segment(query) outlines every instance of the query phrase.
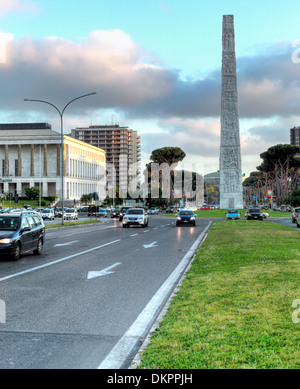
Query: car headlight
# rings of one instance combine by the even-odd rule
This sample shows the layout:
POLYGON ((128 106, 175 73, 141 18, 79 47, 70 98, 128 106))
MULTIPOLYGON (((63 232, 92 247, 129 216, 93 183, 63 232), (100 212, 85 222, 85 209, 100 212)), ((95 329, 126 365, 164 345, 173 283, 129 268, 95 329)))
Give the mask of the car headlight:
POLYGON ((190 220, 195 220, 195 217, 191 217, 190 220))
POLYGON ((177 220, 181 220, 181 217, 177 216, 177 220))
POLYGON ((6 239, 1 239, 0 242, 0 244, 9 244, 13 242, 13 240, 12 239, 4 238, 6 239))

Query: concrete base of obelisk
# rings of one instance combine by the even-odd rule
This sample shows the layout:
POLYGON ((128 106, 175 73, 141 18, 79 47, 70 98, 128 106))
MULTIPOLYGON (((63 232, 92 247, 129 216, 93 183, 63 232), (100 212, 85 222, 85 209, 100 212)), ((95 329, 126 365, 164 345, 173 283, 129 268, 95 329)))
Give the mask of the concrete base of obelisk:
MULTIPOLYGON (((220 199, 220 209, 227 209, 232 208, 243 209, 243 195, 239 193, 223 193, 220 199)), ((221 189, 220 187, 220 191, 221 193, 221 189)))

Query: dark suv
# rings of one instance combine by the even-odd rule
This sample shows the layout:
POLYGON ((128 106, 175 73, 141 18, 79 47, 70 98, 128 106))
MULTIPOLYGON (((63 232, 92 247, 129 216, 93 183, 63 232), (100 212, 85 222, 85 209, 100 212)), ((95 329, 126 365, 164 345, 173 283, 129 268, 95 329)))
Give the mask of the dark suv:
POLYGON ((119 221, 122 221, 123 219, 123 217, 126 213, 128 209, 133 208, 130 206, 123 206, 120 208, 119 217, 119 221))
POLYGON ((13 260, 18 260, 22 254, 33 251, 34 254, 39 255, 41 254, 45 238, 45 227, 42 218, 37 213, 29 212, 22 212, 20 213, 8 213, 0 214, 0 253, 9 254, 13 260))
POLYGON ((250 208, 245 214, 245 218, 248 220, 263 220, 264 218, 263 214, 259 208, 250 208))

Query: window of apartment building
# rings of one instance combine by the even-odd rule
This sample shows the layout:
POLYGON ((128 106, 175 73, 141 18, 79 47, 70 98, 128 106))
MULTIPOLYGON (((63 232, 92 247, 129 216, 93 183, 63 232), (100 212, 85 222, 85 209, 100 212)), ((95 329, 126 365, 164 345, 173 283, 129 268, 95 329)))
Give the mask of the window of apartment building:
MULTIPOLYGON (((2 176, 5 176, 5 160, 2 160, 2 176)), ((9 160, 8 162, 8 175, 9 173, 9 160)))
POLYGON ((19 166, 19 162, 18 159, 15 159, 15 167, 14 165, 15 169, 15 173, 14 171, 16 177, 17 176, 19 175, 18 170, 19 166))

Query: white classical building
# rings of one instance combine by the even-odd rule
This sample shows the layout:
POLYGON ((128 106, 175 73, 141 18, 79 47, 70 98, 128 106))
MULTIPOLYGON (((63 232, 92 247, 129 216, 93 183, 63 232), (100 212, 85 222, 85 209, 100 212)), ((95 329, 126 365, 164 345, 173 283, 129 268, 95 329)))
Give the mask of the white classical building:
MULTIPOLYGON (((23 123, 19 124, 0 124, 0 193, 10 193, 25 197, 25 187, 39 187, 42 197, 53 196, 61 197, 62 180, 61 175, 61 134, 52 130, 50 125, 46 123, 23 123)), ((105 198, 106 188, 106 158, 104 150, 64 135, 63 150, 64 192, 64 199, 77 200, 81 198, 82 194, 98 193, 100 199, 105 198)))

